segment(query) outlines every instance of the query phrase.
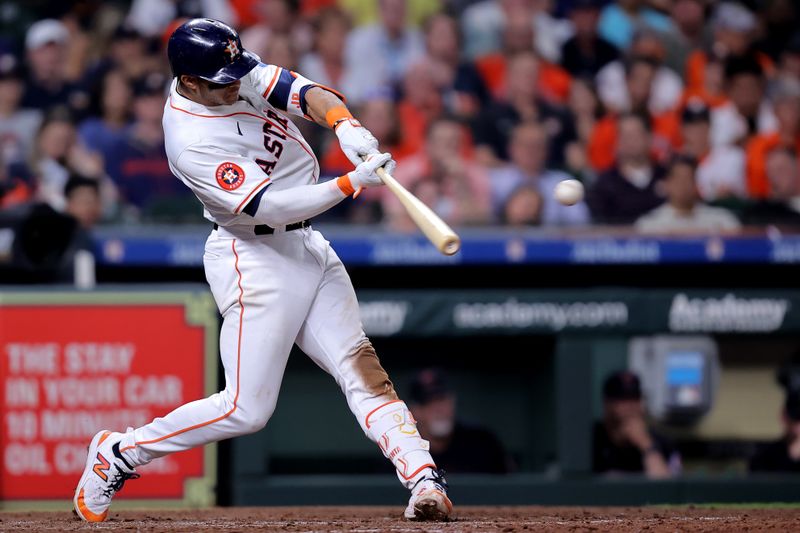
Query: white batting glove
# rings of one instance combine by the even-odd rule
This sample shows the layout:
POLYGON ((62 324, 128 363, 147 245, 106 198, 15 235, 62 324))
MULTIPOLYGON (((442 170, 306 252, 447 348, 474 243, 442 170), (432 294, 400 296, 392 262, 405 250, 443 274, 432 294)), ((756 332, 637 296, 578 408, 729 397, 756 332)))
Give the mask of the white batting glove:
POLYGON ((357 190, 363 187, 381 185, 383 185, 383 181, 378 176, 375 171, 382 166, 389 173, 394 170, 396 164, 391 158, 391 154, 387 153, 377 153, 368 155, 358 164, 355 170, 351 171, 348 175, 353 188, 357 190))
POLYGON ((378 141, 374 136, 355 119, 350 118, 341 121, 335 128, 335 132, 339 140, 340 146, 342 150, 354 166, 360 166, 364 156, 380 153, 378 147, 378 141))

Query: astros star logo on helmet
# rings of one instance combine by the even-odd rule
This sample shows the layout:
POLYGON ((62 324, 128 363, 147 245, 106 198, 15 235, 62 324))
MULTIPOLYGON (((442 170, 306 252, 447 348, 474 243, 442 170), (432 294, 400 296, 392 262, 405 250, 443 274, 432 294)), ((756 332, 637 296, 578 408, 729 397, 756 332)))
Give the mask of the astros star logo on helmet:
POLYGON ((228 39, 228 44, 225 48, 225 50, 230 56, 231 62, 239 55, 240 51, 238 46, 236 42, 232 39, 228 39))
POLYGON ((240 187, 244 181, 245 177, 245 172, 241 167, 231 162, 224 162, 217 167, 216 174, 216 178, 219 185, 225 190, 232 191, 240 187))

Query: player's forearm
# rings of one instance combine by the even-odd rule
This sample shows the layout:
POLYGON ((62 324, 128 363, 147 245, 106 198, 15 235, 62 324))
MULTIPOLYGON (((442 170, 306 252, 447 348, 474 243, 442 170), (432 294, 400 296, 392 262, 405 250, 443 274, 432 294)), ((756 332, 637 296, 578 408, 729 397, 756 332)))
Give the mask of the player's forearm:
POLYGON ((326 116, 331 109, 342 108, 346 108, 345 104, 341 99, 331 92, 325 89, 318 87, 313 87, 306 92, 305 98, 308 114, 315 122, 323 126, 329 126, 326 116))
POLYGON ((339 185, 341 179, 319 184, 307 185, 284 190, 267 190, 262 196, 257 210, 254 217, 258 222, 274 227, 302 221, 318 215, 339 203, 348 195, 339 185))

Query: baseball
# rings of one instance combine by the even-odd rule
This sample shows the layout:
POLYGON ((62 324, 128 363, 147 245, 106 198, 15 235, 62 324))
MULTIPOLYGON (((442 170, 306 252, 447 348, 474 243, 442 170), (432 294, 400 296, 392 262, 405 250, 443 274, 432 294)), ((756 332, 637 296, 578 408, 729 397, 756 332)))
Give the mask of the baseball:
POLYGON ((568 179, 560 182, 555 186, 554 196, 560 203, 568 206, 573 205, 581 201, 584 195, 584 187, 582 183, 574 179, 568 179))

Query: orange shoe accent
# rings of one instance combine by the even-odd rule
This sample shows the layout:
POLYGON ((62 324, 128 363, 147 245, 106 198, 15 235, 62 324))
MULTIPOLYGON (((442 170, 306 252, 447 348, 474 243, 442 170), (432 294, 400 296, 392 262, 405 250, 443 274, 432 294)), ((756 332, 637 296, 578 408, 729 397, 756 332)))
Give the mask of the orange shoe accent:
POLYGON ((97 458, 100 462, 95 464, 93 468, 93 472, 99 476, 104 481, 108 481, 108 476, 106 472, 110 469, 110 464, 104 456, 98 452, 97 454, 97 458))
POLYGON ((411 474, 409 476, 405 476, 405 475, 401 473, 400 475, 406 480, 408 480, 412 479, 424 469, 427 468, 436 469, 436 465, 431 463, 423 465, 411 474))
POLYGON ((112 432, 108 431, 101 436, 98 442, 98 447, 109 437, 111 433, 112 432))
POLYGON ((100 514, 92 513, 85 504, 84 495, 84 489, 81 489, 77 500, 78 510, 84 520, 91 522, 101 522, 105 521, 108 515, 108 511, 107 510, 100 514))

